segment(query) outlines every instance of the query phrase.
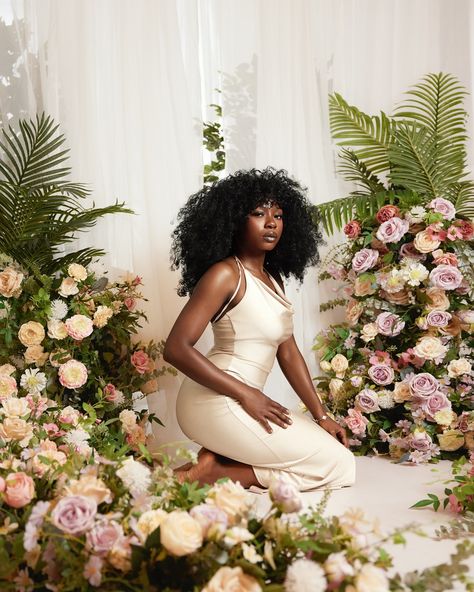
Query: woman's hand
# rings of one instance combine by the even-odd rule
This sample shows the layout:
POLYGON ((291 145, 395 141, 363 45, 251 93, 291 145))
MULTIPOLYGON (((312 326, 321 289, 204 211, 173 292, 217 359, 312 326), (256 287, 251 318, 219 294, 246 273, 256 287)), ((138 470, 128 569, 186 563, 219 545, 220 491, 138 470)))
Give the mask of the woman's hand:
POLYGON ((287 428, 292 422, 289 410, 275 401, 265 395, 257 389, 250 387, 248 391, 238 399, 240 403, 246 412, 263 426, 268 433, 272 433, 272 428, 269 422, 273 422, 283 428, 287 428))
POLYGON ((332 419, 328 417, 328 418, 317 422, 323 429, 332 435, 332 436, 341 441, 344 446, 349 447, 347 436, 345 429, 332 419))

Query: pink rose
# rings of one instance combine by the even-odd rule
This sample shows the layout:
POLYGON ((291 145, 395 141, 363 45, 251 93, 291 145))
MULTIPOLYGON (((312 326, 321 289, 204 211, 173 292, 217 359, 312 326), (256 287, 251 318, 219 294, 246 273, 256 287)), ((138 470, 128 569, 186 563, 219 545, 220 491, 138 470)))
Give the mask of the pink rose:
POLYGON ((459 227, 463 240, 469 241, 473 239, 474 235, 474 223, 466 220, 457 219, 454 222, 455 225, 459 227))
POLYGON ((135 309, 136 305, 136 299, 135 299, 131 297, 127 297, 126 299, 125 297, 124 303, 126 307, 129 311, 133 311, 135 309))
POLYGON ((76 389, 82 387, 87 382, 88 374, 86 366, 82 363, 73 359, 72 359, 59 366, 58 374, 60 383, 65 387, 71 389, 76 389))
POLYGON ((372 354, 369 358, 369 363, 373 365, 380 364, 384 364, 390 366, 392 365, 392 360, 391 362, 390 353, 377 350, 376 350, 374 354, 372 354))
POLYGON ((398 368, 402 368, 408 365, 416 366, 414 367, 420 368, 425 364, 425 359, 420 357, 415 354, 413 348, 408 348, 406 351, 399 355, 398 368))
POLYGON ((147 354, 143 350, 138 350, 132 354, 131 358, 131 362, 139 374, 144 374, 150 371, 150 367, 152 362, 147 354))
POLYGON ((458 267, 458 261, 457 256, 453 253, 446 253, 439 249, 438 251, 434 251, 432 254, 434 258, 434 264, 438 266, 439 265, 448 265, 458 267))
POLYGON ((441 222, 437 222, 429 225, 425 231, 430 240, 437 241, 445 241, 447 237, 447 232, 445 231, 441 222))
POLYGON ((360 412, 369 413, 379 411, 380 409, 378 402, 378 398, 376 392, 370 389, 365 388, 356 395, 355 399, 356 409, 362 411, 360 412))
POLYGON ((343 230, 347 237, 351 239, 355 239, 359 236, 361 231, 361 227, 360 223, 356 220, 351 221, 345 225, 343 230))
POLYGON ((411 448, 422 451, 427 451, 431 449, 432 445, 432 441, 428 433, 421 431, 416 431, 411 433, 407 440, 411 448))
POLYGON ((385 243, 394 243, 399 241, 407 232, 409 228, 409 222, 398 217, 394 217, 382 223, 378 230, 376 234, 376 238, 381 241, 385 243))
POLYGON ((450 241, 455 241, 459 239, 462 239, 462 233, 460 229, 458 227, 454 226, 450 226, 447 231, 447 239, 452 240, 450 241))
POLYGON ((444 327, 448 325, 452 317, 452 316, 449 312, 437 310, 432 310, 427 314, 426 320, 428 325, 434 327, 444 327))
POLYGON ((376 264, 379 257, 379 252, 373 249, 364 248, 356 253, 355 254, 352 260, 352 269, 358 273, 366 271, 371 268, 376 264))
POLYGON ((378 364, 371 366, 368 370, 368 374, 372 381, 378 385, 387 385, 392 383, 394 379, 394 371, 391 367, 384 364, 378 364))
POLYGON ((449 201, 443 198, 435 198, 429 202, 428 206, 436 212, 441 214, 445 220, 451 220, 455 217, 456 211, 454 205, 449 201))
POLYGON ((431 285, 437 288, 440 288, 444 290, 453 290, 461 286, 463 279, 462 275, 458 268, 450 265, 439 265, 431 271, 429 276, 431 285))
POLYGON ((110 402, 114 402, 116 398, 116 388, 113 384, 109 383, 104 387, 103 391, 105 399, 110 402))
POLYGON ((385 205, 377 212, 376 216, 377 222, 381 223, 385 222, 394 217, 400 217, 400 211, 398 207, 393 205, 385 205))
POLYGON ((121 525, 114 521, 103 520, 94 524, 91 530, 88 531, 86 536, 88 545, 97 555, 102 556, 106 555, 111 550, 113 546, 120 538, 124 536, 123 529, 121 525))
POLYGON ((378 315, 375 322, 377 327, 380 334, 387 336, 394 336, 399 335, 405 326, 405 322, 401 320, 399 316, 395 314, 387 312, 383 312, 378 315))
POLYGON ((56 527, 64 532, 71 534, 82 534, 94 526, 94 519, 97 513, 97 502, 92 498, 79 495, 74 495, 61 498, 50 515, 53 523, 56 527))
POLYGON ((302 501, 298 490, 295 485, 280 478, 272 482, 269 489, 269 493, 272 500, 275 504, 279 506, 284 513, 290 513, 299 511, 302 507, 302 501))
POLYGON ((437 412, 446 409, 451 409, 451 404, 445 394, 439 391, 438 391, 423 400, 421 407, 425 413, 427 417, 433 420, 435 419, 434 416, 437 412))
POLYGON ((434 394, 439 388, 439 383, 437 379, 429 373, 425 372, 425 373, 416 374, 410 379, 409 384, 410 390, 414 396, 421 398, 426 398, 434 394))
POLYGON ((354 435, 364 435, 368 421, 360 412, 352 408, 348 410, 348 415, 344 419, 347 427, 351 430, 354 435))
POLYGON ((421 261, 427 258, 424 253, 420 253, 416 248, 413 242, 409 242, 402 245, 400 249, 400 258, 408 258, 421 261))
POLYGON ((6 487, 4 493, 4 500, 6 504, 14 508, 20 508, 25 506, 31 502, 35 494, 35 487, 33 479, 30 476, 23 472, 19 472, 15 473, 10 473, 5 480, 6 487))

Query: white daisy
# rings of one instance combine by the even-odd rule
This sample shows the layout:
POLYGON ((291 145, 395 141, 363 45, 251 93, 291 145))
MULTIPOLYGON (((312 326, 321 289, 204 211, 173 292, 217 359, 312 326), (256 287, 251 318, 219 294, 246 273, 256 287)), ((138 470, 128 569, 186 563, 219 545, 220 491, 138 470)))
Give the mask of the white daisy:
POLYGON ((20 381, 20 385, 31 394, 38 394, 46 387, 47 381, 46 375, 42 372, 37 369, 27 369, 21 377, 20 381))
POLYGON ((51 302, 51 312, 49 318, 59 320, 64 318, 68 314, 68 309, 67 305, 62 299, 56 299, 51 302))

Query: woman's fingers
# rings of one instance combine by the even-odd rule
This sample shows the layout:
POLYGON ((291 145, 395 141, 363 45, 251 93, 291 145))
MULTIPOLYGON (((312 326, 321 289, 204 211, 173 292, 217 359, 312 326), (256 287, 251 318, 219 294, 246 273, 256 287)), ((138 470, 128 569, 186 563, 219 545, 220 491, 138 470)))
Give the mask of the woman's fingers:
POLYGON ((286 425, 290 425, 292 422, 292 420, 290 416, 290 411, 282 406, 277 404, 273 406, 272 411, 275 414, 282 420, 284 421, 286 425))

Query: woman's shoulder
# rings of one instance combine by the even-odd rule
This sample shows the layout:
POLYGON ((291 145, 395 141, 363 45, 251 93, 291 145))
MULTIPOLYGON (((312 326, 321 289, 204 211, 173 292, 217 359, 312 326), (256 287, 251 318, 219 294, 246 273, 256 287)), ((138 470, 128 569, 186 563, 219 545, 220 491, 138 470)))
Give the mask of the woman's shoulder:
POLYGON ((198 283, 205 286, 209 289, 221 290, 219 289, 229 290, 229 286, 233 284, 233 282, 238 280, 239 274, 239 270, 235 258, 231 257, 228 257, 215 263, 208 268, 201 278, 198 283))

